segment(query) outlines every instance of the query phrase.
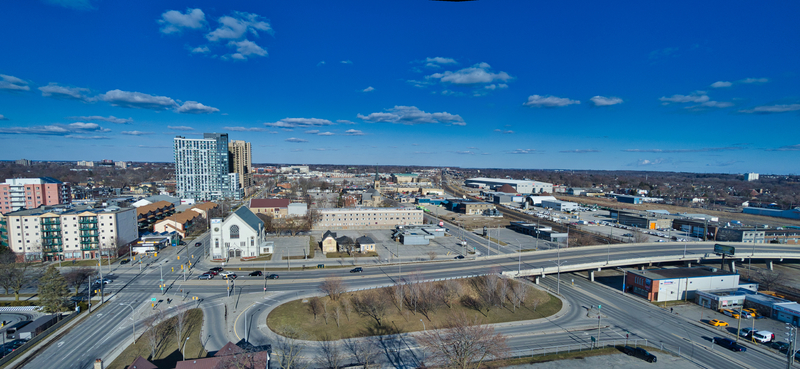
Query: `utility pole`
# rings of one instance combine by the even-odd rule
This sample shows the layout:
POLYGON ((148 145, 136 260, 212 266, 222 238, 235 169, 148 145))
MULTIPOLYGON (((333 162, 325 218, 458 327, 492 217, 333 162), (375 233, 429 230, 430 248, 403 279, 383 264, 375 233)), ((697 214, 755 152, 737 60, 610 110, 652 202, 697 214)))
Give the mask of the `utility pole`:
POLYGON ((104 286, 105 284, 103 279, 102 270, 102 265, 101 260, 102 259, 98 260, 98 267, 100 279, 100 288, 101 302, 101 306, 104 302, 104 293, 103 295, 104 290, 104 286))
POLYGON ((600 308, 601 310, 601 305, 598 305, 598 327, 596 343, 596 347, 599 348, 600 344, 600 338, 601 320, 601 313, 600 308))

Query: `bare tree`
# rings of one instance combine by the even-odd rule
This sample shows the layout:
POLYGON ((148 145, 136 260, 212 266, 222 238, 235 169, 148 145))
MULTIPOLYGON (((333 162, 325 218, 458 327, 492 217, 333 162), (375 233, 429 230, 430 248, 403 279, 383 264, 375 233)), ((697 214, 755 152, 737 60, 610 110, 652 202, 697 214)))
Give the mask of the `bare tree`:
POLYGON ((765 290, 770 291, 776 286, 778 281, 782 279, 783 273, 779 271, 771 271, 767 269, 757 269, 755 275, 755 277, 763 287, 765 290))
POLYGON ((0 284, 6 291, 7 295, 9 291, 13 291, 15 296, 15 301, 19 301, 19 295, 22 289, 33 284, 34 281, 37 281, 41 273, 32 262, 25 260, 29 255, 23 254, 22 260, 18 260, 18 255, 8 249, 0 254, 0 284))
POLYGON ((382 325, 381 319, 385 316, 388 305, 386 299, 381 296, 374 290, 370 290, 352 297, 351 301, 355 311, 362 316, 373 318, 379 326, 382 325))
POLYGON ((431 359, 442 367, 463 369, 472 368, 480 368, 482 363, 486 360, 497 359, 502 359, 508 350, 505 336, 495 332, 491 326, 482 324, 479 318, 471 319, 463 311, 451 315, 443 327, 426 331, 417 339, 421 346, 431 354, 431 359))
POLYGON ((344 346, 353 357, 357 363, 363 365, 365 369, 367 369, 374 365, 377 358, 380 352, 378 347, 372 339, 366 338, 368 339, 352 339, 344 340, 344 346))
POLYGON ((644 243, 649 242, 649 236, 646 234, 642 232, 636 231, 634 231, 634 235, 633 240, 634 243, 644 243))
POLYGON ((513 298, 512 303, 514 306, 514 311, 523 304, 527 296, 528 292, 528 286, 521 282, 515 281, 512 286, 512 294, 513 298))
POLYGON ((330 300, 328 300, 322 299, 321 304, 323 311, 323 315, 325 322, 326 326, 328 324, 329 312, 327 307, 330 300))
POLYGON ((80 287, 95 274, 95 270, 93 268, 85 267, 79 267, 71 270, 65 274, 65 278, 68 284, 75 289, 75 295, 79 294, 80 287))
POLYGON ((350 319, 350 315, 352 311, 352 305, 348 299, 342 299, 340 302, 343 307, 344 312, 349 323, 350 319))
POLYGON ((334 307, 334 316, 336 321, 337 327, 338 328, 340 328, 340 317, 342 310, 342 308, 340 304, 336 304, 334 307))
POLYGON ((176 335, 178 345, 181 350, 181 345, 183 341, 183 334, 184 328, 187 322, 188 317, 188 313, 183 307, 178 307, 177 312, 175 316, 175 324, 174 328, 176 335))
POLYGON ((317 361, 319 368, 338 369, 342 366, 344 358, 341 347, 337 340, 335 340, 328 336, 324 336, 322 341, 319 341, 318 346, 318 354, 317 361))
POLYGON ((497 299, 497 294, 498 276, 495 274, 490 274, 481 278, 480 294, 482 299, 486 302, 487 312, 492 306, 496 305, 497 299))
POLYGON ((331 300, 336 301, 342 293, 346 292, 346 287, 340 278, 334 277, 328 277, 320 284, 319 289, 322 293, 326 294, 331 300))
POLYGON ((504 306, 504 304, 508 296, 509 287, 509 280, 505 278, 499 278, 498 296, 499 300, 501 306, 504 306))
POLYGON ((434 260, 437 256, 436 252, 434 251, 429 251, 427 254, 430 260, 434 260))
POLYGON ((545 295, 541 293, 537 292, 532 294, 529 300, 534 312, 535 312, 537 308, 541 303, 545 301, 546 295, 545 295))
POLYGON ((145 326, 146 330, 144 335, 147 343, 151 351, 150 360, 155 359, 157 350, 158 351, 161 341, 161 334, 159 325, 156 322, 154 317, 147 322, 145 326))
POLYGON ((305 369, 311 364, 303 359, 302 354, 306 347, 306 337, 299 328, 292 326, 283 326, 278 331, 278 336, 273 345, 275 352, 280 359, 277 361, 280 368, 287 369, 305 369))
POLYGON ((460 282, 451 279, 446 281, 441 285, 442 293, 442 301, 446 304, 448 308, 452 308, 453 305, 463 293, 463 288, 460 282))
POLYGON ((320 298, 318 297, 313 297, 309 299, 309 308, 313 315, 314 317, 315 322, 317 318, 321 311, 321 305, 320 298))

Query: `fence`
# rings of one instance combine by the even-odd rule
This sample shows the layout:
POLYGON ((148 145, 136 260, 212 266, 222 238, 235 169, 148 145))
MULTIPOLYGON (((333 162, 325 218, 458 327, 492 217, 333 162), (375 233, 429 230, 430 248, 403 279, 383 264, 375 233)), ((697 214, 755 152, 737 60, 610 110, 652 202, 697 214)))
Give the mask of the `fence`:
POLYGON ((8 307, 0 307, 0 313, 5 312, 30 311, 37 311, 41 309, 43 307, 39 306, 10 306, 8 307))

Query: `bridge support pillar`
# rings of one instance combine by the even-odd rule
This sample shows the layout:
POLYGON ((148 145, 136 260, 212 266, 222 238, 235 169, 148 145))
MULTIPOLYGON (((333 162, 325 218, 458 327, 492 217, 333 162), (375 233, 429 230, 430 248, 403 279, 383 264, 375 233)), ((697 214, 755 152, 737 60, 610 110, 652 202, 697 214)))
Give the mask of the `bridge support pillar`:
POLYGON ((730 268, 732 273, 736 273, 736 265, 734 261, 731 261, 730 264, 730 268))
POLYGON ((534 280, 535 284, 538 285, 540 284, 540 277, 538 276, 536 276, 534 280))
POLYGON ((692 264, 691 262, 687 262, 686 265, 686 267, 691 268, 692 264))
POLYGON ((589 271, 589 278, 591 282, 594 282, 595 281, 594 274, 595 276, 595 271, 589 271))
POLYGON ((646 267, 643 265, 642 265, 638 267, 640 271, 641 270, 645 270, 646 267))
POLYGON ((773 267, 773 262, 772 260, 768 260, 766 263, 766 265, 768 269, 768 270, 772 271, 774 270, 773 267))

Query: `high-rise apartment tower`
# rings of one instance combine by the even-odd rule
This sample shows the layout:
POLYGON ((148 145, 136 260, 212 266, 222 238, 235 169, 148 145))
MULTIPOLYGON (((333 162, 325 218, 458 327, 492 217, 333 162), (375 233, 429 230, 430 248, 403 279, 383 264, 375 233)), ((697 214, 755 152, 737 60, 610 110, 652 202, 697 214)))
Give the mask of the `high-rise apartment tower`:
POLYGON ((203 139, 195 139, 178 136, 174 138, 174 153, 176 180, 176 191, 178 196, 182 198, 190 198, 200 201, 210 201, 224 198, 235 199, 241 199, 243 192, 239 185, 238 174, 229 172, 228 135, 225 133, 204 133, 203 139))
POLYGON ((239 183, 241 188, 246 189, 252 185, 252 160, 251 145, 249 142, 241 141, 230 141, 228 147, 229 151, 230 171, 232 173, 237 173, 239 176, 239 183))

